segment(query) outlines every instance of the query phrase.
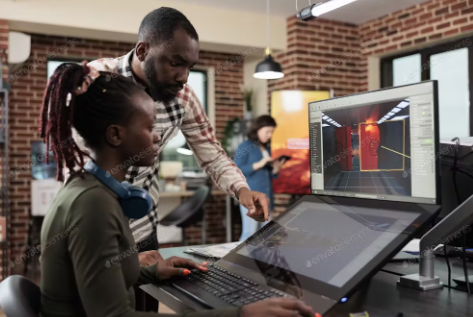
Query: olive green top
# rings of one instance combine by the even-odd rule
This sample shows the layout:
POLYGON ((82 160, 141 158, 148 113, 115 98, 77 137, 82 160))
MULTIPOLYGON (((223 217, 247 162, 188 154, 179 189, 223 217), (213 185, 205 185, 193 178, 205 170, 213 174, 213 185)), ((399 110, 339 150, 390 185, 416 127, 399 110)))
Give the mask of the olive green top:
MULTIPOLYGON (((85 173, 84 178, 74 177, 69 180, 65 187, 60 190, 44 220, 41 235, 41 284, 42 300, 41 317, 76 317, 80 316, 99 317, 138 317, 165 316, 157 313, 147 312, 138 312, 134 311, 135 301, 133 284, 159 283, 156 274, 156 265, 148 267, 140 267, 138 255, 128 221, 123 213, 118 201, 118 196, 95 178, 92 174, 85 173)), ((194 317, 212 317, 216 316, 229 317, 236 317, 238 313, 236 308, 189 313, 181 316, 194 317)))

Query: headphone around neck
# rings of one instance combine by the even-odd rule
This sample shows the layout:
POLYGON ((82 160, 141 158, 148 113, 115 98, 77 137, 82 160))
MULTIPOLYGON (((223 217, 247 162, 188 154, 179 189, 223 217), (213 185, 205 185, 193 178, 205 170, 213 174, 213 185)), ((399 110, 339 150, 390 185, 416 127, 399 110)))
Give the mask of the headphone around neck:
POLYGON ((126 181, 121 183, 100 167, 91 161, 88 161, 84 167, 84 169, 92 174, 102 183, 119 196, 119 201, 122 209, 126 217, 133 219, 140 219, 147 215, 151 210, 153 206, 153 202, 148 192, 142 188, 132 185, 126 181))

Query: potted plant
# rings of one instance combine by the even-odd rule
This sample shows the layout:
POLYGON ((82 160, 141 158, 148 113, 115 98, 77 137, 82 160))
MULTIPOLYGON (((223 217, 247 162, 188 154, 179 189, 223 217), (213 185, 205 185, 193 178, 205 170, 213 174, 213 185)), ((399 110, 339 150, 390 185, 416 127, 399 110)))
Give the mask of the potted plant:
POLYGON ((244 98, 245 106, 245 110, 244 119, 247 120, 251 120, 252 118, 252 106, 254 93, 252 89, 248 88, 242 88, 243 100, 244 98))

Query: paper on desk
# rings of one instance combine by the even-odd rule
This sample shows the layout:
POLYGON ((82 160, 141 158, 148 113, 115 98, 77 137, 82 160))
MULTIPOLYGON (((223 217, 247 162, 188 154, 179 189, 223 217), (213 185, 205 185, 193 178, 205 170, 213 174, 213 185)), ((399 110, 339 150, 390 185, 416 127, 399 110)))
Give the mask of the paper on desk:
MULTIPOLYGON (((463 146, 473 146, 473 137, 463 137, 465 138, 460 138, 460 144, 463 146)), ((441 143, 448 144, 456 144, 456 142, 449 139, 443 139, 442 138, 441 143)))
POLYGON ((412 239, 402 250, 402 251, 410 253, 418 253, 420 249, 420 239, 412 239))
POLYGON ((189 248, 189 249, 184 252, 186 253, 195 254, 211 258, 213 257, 218 258, 222 258, 227 255, 230 251, 237 247, 241 242, 231 242, 233 243, 229 243, 223 244, 210 246, 202 248, 189 248))

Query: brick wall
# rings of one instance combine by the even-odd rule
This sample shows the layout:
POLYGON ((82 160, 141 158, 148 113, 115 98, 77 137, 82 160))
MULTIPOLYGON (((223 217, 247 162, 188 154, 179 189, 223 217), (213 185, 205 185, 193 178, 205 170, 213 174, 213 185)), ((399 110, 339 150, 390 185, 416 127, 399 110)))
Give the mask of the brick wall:
MULTIPOLYGON (((333 90, 336 96, 340 96, 359 92, 367 81, 366 73, 363 71, 365 66, 361 56, 361 48, 358 26, 344 23, 318 19, 307 22, 301 21, 292 16, 288 21, 288 50, 275 56, 276 60, 282 65, 285 77, 279 80, 268 81, 268 93, 279 90, 333 90)), ((276 194, 275 199, 275 214, 278 214, 286 209, 291 200, 291 196, 276 194)))
MULTIPOLYGON (((12 217, 11 226, 11 258, 16 258, 24 251, 27 235, 30 204, 30 185, 32 177, 29 166, 31 141, 39 141, 37 130, 39 112, 43 94, 47 81, 46 59, 49 54, 53 53, 62 58, 77 58, 92 59, 104 57, 116 57, 126 54, 134 45, 113 42, 72 39, 39 35, 32 35, 32 50, 30 59, 23 66, 23 72, 19 69, 21 76, 13 81, 12 88, 10 114, 11 138, 10 167, 11 171, 21 170, 11 181, 10 193, 12 217), (77 41, 75 45, 73 40, 77 41)), ((242 99, 239 92, 239 85, 243 83, 243 66, 240 62, 224 69, 221 65, 232 59, 232 55, 217 53, 201 52, 201 64, 214 67, 220 71, 215 73, 216 95, 216 133, 220 139, 223 135, 223 131, 226 121, 235 117, 241 117, 243 113, 242 99)), ((208 232, 209 242, 225 242, 225 231, 223 227, 225 214, 225 198, 214 198, 206 209, 212 232, 208 232), (223 229, 214 230, 218 227, 223 229)), ((190 240, 201 238, 199 228, 189 231, 188 235, 190 240)))
POLYGON ((408 49, 423 44, 434 42, 443 39, 468 33, 473 33, 473 0, 432 0, 401 11, 395 12, 387 16, 371 21, 360 26, 360 37, 363 43, 374 39, 376 43, 364 53, 367 55, 374 55, 383 54, 403 49, 408 49))
MULTIPOLYGON (((2 54, 3 50, 8 50, 8 35, 9 29, 8 22, 4 20, 0 20, 0 55, 2 54)), ((5 83, 7 79, 8 70, 6 66, 6 60, 3 60, 2 63, 2 70, 1 68, 3 82, 5 83)), ((0 248, 0 280, 3 273, 3 267, 2 263, 3 255, 3 251, 1 247, 0 248)), ((2 162, 2 158, 3 154, 1 148, 0 150, 0 165, 2 162)), ((2 208, 0 203, 0 215, 4 212, 2 208)), ((0 169, 0 176, 1 178, 1 173, 2 171, 0 169)))
MULTIPOLYGON (((473 0, 432 0, 407 9, 396 12, 384 17, 371 21, 359 26, 361 43, 366 46, 366 50, 363 52, 364 56, 373 56, 378 55, 391 54, 401 50, 411 50, 422 45, 434 45, 438 42, 445 41, 451 38, 463 37, 473 34, 473 0)), ((369 88, 364 85, 363 90, 369 88)))

